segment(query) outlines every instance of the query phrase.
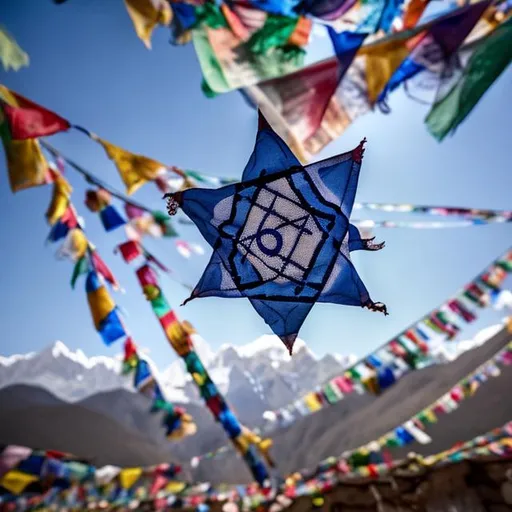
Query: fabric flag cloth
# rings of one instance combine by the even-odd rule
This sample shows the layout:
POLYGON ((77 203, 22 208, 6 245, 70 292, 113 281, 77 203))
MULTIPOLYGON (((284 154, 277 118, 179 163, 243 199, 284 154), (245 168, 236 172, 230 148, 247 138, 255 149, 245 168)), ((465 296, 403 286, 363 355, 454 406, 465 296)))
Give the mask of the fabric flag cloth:
POLYGON ((301 161, 307 161, 309 157, 307 140, 316 133, 319 128, 331 98, 334 94, 341 80, 349 68, 357 52, 364 41, 366 34, 344 32, 338 35, 331 28, 329 32, 338 58, 323 61, 286 76, 245 88, 244 92, 260 109, 272 125, 278 127, 278 131, 301 161), (277 95, 279 101, 274 101, 277 95))
MULTIPOLYGON (((398 33, 360 48, 354 56, 347 51, 343 55, 337 48, 337 58, 333 58, 308 66, 293 74, 260 83, 244 88, 244 92, 253 103, 257 105, 294 152, 302 161, 306 161, 342 134, 355 119, 371 111, 377 101, 385 97, 388 82, 396 79, 395 75, 408 59, 409 54, 421 40, 431 41, 430 32, 438 33, 437 41, 441 46, 455 50, 467 33, 478 19, 478 13, 485 9, 481 2, 455 11, 435 21, 426 29, 419 27, 398 33), (347 67, 333 94, 331 88, 337 70, 347 67)), ((343 32, 339 37, 346 37, 343 32)))
POLYGON ((109 345, 120 338, 125 336, 126 333, 113 300, 110 296, 106 288, 101 282, 97 272, 91 271, 88 275, 86 281, 86 289, 88 301, 95 327, 106 345, 109 345))
POLYGON ((7 71, 11 70, 17 71, 22 68, 29 65, 29 56, 18 44, 15 40, 5 29, 0 26, 0 60, 4 69, 7 71))
POLYGON ((18 463, 27 458, 31 455, 32 449, 20 446, 14 445, 7 445, 0 454, 0 478, 7 472, 18 465, 18 463))
POLYGON ((55 242, 60 240, 66 237, 70 230, 78 227, 79 223, 77 214, 73 206, 70 203, 67 208, 59 219, 52 227, 48 237, 48 241, 55 242))
MULTIPOLYGON (((10 186, 12 191, 15 192, 25 189, 46 184, 50 181, 48 172, 49 166, 40 148, 38 141, 30 139, 26 140, 12 140, 10 128, 4 114, 0 120, 0 134, 5 149, 10 186)), ((3 106, 7 105, 16 107, 18 104, 16 97, 5 87, 0 84, 0 100, 3 106)))
POLYGON ((258 313, 281 339, 291 353, 298 331, 316 301, 360 306, 387 314, 386 306, 373 302, 350 260, 350 252, 356 250, 378 250, 384 246, 362 238, 359 232, 349 221, 355 196, 364 149, 362 143, 352 151, 303 167, 261 115, 254 151, 243 173, 241 182, 214 190, 196 188, 168 196, 169 213, 174 214, 180 205, 214 250, 209 264, 189 299, 211 296, 248 298, 258 313))
POLYGON ((143 472, 143 468, 125 468, 119 473, 119 477, 120 483, 123 489, 130 489, 135 483, 139 479, 143 472))
POLYGON ((192 33, 194 45, 204 78, 205 92, 209 95, 225 92, 257 83, 261 81, 291 73, 303 66, 304 52, 301 48, 308 43, 311 27, 311 21, 302 17, 288 17, 269 14, 247 5, 235 5, 231 8, 224 2, 222 6, 206 5, 201 9, 208 9, 208 16, 203 16, 193 28, 192 33))
POLYGON ((1 106, 7 123, 10 137, 13 140, 22 140, 51 135, 61 131, 67 131, 70 127, 70 123, 66 120, 58 115, 12 91, 8 91, 14 99, 16 104, 13 105, 8 102, 3 102, 1 106))
POLYGON ((170 25, 172 18, 172 11, 167 0, 124 0, 127 11, 133 23, 137 35, 150 50, 151 46, 151 38, 153 31, 157 25, 161 25, 166 26, 170 25))
POLYGON ((481 42, 461 53, 460 57, 463 62, 463 67, 455 78, 447 79, 426 119, 427 128, 434 137, 440 141, 448 134, 455 131, 459 124, 463 122, 494 82, 512 61, 512 18, 497 28, 481 42))
POLYGON ((134 192, 148 181, 155 180, 165 169, 164 165, 156 161, 141 155, 134 154, 95 136, 93 138, 103 146, 108 156, 114 163, 126 187, 128 195, 134 192))
POLYGON ((0 485, 13 494, 18 495, 22 493, 28 485, 39 480, 39 476, 27 474, 17 470, 13 470, 6 473, 0 480, 0 485))
POLYGON ((56 224, 66 213, 70 206, 70 199, 72 191, 72 187, 71 186, 64 176, 57 172, 54 175, 52 198, 46 214, 47 221, 52 226, 56 224))
MULTIPOLYGON (((452 57, 471 32, 489 6, 491 1, 483 1, 457 10, 453 14, 433 23, 431 27, 423 32, 413 41, 410 53, 391 77, 386 86, 380 93, 379 101, 384 102, 387 95, 405 82, 421 72, 428 71, 440 77, 451 75, 452 57)), ((487 22, 485 29, 489 30, 490 26, 487 22)))

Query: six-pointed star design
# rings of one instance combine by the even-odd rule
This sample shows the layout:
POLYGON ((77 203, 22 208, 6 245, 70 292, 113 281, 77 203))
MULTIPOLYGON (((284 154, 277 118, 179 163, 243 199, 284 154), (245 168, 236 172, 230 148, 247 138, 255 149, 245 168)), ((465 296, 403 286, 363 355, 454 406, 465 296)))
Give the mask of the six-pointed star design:
POLYGON ((211 296, 248 298, 255 309, 292 353, 293 344, 304 320, 315 302, 326 302, 361 306, 388 314, 383 304, 373 302, 350 260, 350 252, 359 249, 378 250, 385 244, 373 244, 371 239, 362 239, 358 229, 349 223, 357 186, 363 151, 363 142, 352 151, 303 167, 282 140, 270 127, 261 115, 255 147, 240 182, 214 190, 194 188, 168 196, 170 213, 175 213, 178 204, 197 226, 214 251, 208 266, 189 299, 211 296))

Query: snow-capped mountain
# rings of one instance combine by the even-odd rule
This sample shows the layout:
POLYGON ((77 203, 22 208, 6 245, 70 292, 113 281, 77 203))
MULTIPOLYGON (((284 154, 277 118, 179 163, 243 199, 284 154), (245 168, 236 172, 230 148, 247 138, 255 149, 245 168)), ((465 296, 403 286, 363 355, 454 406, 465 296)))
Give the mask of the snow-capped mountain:
MULTIPOLYGON (((196 335, 194 339, 194 344, 212 379, 242 419, 253 424, 260 422, 264 411, 277 409, 294 401, 297 397, 323 383, 327 378, 339 374, 357 358, 353 355, 349 356, 329 355, 319 358, 308 348, 303 340, 298 339, 295 344, 295 352, 292 358, 277 336, 269 335, 262 336, 247 344, 237 347, 225 344, 215 353, 201 337, 196 335)), ((192 401, 199 401, 199 396, 181 361, 176 361, 162 373, 161 382, 165 388, 181 388, 186 396, 192 401)))
POLYGON ((0 389, 15 384, 28 384, 38 386, 48 390, 61 399, 72 402, 83 399, 96 393, 123 388, 131 390, 130 382, 120 375, 121 361, 108 357, 101 356, 88 358, 82 350, 72 351, 62 341, 57 341, 52 345, 47 347, 38 353, 31 353, 6 357, 0 356, 0 389))
MULTIPOLYGON (((319 359, 307 348, 302 340, 297 340, 295 355, 290 357, 280 340, 274 336, 263 336, 250 343, 238 347, 223 345, 216 353, 202 337, 195 335, 194 340, 195 348, 213 380, 231 404, 246 421, 258 422, 265 410, 278 408, 294 400, 297 395, 321 383, 329 376, 339 373, 354 357, 328 356, 319 359)), ((60 340, 38 352, 4 357, 0 355, 0 389, 16 384, 25 384, 37 386, 47 390, 62 400, 75 402, 99 393, 119 389, 133 390, 130 379, 120 375, 121 364, 120 358, 100 357, 87 357, 82 350, 72 351, 60 340)), ((177 403, 200 401, 198 393, 181 360, 175 360, 164 372, 159 372, 155 364, 147 355, 143 355, 150 365, 168 399, 177 403)))
MULTIPOLYGON (((332 377, 340 374, 357 359, 354 355, 343 356, 327 354, 319 359, 302 340, 297 340, 293 357, 289 356, 285 347, 276 336, 265 335, 243 346, 222 345, 216 353, 203 338, 195 334, 194 345, 211 377, 243 422, 259 424, 265 411, 272 411, 287 405, 332 377)), ((6 357, 0 356, 0 389, 16 384, 25 384, 37 386, 49 391, 66 402, 75 402, 99 393, 121 389, 133 391, 131 379, 120 375, 121 364, 120 358, 100 357, 87 357, 82 350, 71 351, 64 343, 58 341, 40 352, 6 357)), ((167 398, 174 403, 200 402, 200 397, 181 360, 175 360, 164 372, 159 372, 155 363, 143 353, 167 398)), ((449 348, 445 343, 438 346, 437 355, 440 362, 448 362, 469 349, 482 344, 503 327, 499 324, 485 329, 476 334, 473 339, 452 344, 449 348)))

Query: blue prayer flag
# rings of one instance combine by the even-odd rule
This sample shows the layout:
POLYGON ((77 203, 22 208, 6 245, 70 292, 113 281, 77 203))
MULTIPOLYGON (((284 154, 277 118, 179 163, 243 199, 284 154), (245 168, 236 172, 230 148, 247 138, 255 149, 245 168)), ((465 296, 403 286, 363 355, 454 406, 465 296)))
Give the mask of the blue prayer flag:
POLYGON ((350 260, 350 250, 379 250, 384 244, 373 244, 371 239, 362 239, 358 229, 349 223, 355 197, 363 153, 363 142, 352 151, 303 167, 283 141, 270 127, 260 113, 260 123, 254 150, 244 171, 241 182, 214 190, 195 188, 176 194, 169 194, 169 213, 174 214, 179 204, 214 250, 209 264, 189 299, 212 296, 248 298, 255 309, 291 352, 300 327, 316 301, 359 306, 388 314, 383 304, 373 302, 350 260))

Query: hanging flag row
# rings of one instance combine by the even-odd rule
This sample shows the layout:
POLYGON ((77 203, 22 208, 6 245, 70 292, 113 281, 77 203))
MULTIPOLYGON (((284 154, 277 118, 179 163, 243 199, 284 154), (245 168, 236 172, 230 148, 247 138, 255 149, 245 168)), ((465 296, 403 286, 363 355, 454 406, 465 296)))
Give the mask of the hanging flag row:
MULTIPOLYGON (((210 377, 206 369, 195 350, 193 340, 196 333, 190 323, 180 321, 164 295, 156 272, 152 265, 156 265, 154 261, 149 260, 139 244, 132 239, 119 245, 118 250, 126 263, 132 263, 143 260, 143 264, 137 269, 136 274, 143 292, 160 324, 169 343, 175 352, 183 361, 187 370, 198 389, 199 394, 214 417, 216 422, 220 423, 234 447, 246 463, 256 481, 262 486, 268 483, 268 474, 267 467, 274 465, 269 453, 272 444, 271 440, 261 438, 241 424, 210 377)), ((125 351, 125 365, 129 366, 131 355, 125 351)))
MULTIPOLYGON (((118 248, 125 261, 132 261, 143 255, 147 263, 137 271, 139 281, 161 324, 167 338, 178 355, 184 359, 203 397, 215 417, 221 424, 250 469, 256 481, 263 485, 269 480, 267 470, 258 453, 262 454, 267 464, 272 463, 268 453, 271 443, 258 437, 239 423, 212 382, 193 348, 189 328, 178 320, 165 299, 158 284, 157 276, 149 262, 161 270, 166 268, 147 252, 140 243, 142 236, 156 230, 161 234, 175 235, 167 215, 148 211, 131 202, 125 202, 125 214, 131 220, 127 234, 130 239, 118 248)), ((51 225, 56 227, 50 237, 53 242, 65 237, 66 252, 76 263, 73 278, 73 284, 80 274, 87 273, 86 286, 88 300, 95 326, 107 345, 123 338, 128 338, 128 347, 132 346, 131 340, 118 314, 117 308, 98 274, 96 267, 89 268, 88 249, 89 243, 82 229, 67 212, 72 207, 70 203, 71 187, 60 171, 56 171, 54 177, 54 194, 47 216, 51 225)), ((3 140, 7 151, 18 144, 29 145, 42 155, 37 141, 34 137, 54 133, 72 126, 65 120, 2 87, 4 106, 10 139, 3 140)), ((164 425, 170 438, 194 434, 196 429, 190 418, 182 410, 167 403, 146 362, 135 354, 132 359, 138 361, 134 371, 135 386, 141 391, 148 392, 153 400, 153 410, 164 410, 164 425)), ((144 157, 129 154, 81 128, 85 132, 104 147, 109 157, 115 160, 128 188, 141 186, 144 175, 149 176, 156 168, 156 164, 144 157), (132 174, 133 167, 143 169, 144 173, 132 174)), ((110 231, 124 225, 124 220, 111 203, 112 194, 101 185, 86 192, 85 204, 93 212, 98 213, 105 230, 110 231)), ((198 248, 183 242, 178 247, 183 252, 198 248)), ((43 182, 31 180, 29 185, 47 183, 49 179, 45 170, 43 182)), ((11 185, 19 175, 10 165, 11 185)), ((73 164, 74 168, 88 178, 87 172, 73 164)), ((15 191, 26 187, 11 186, 15 191)), ((114 279, 109 270, 109 276, 114 279)))
POLYGON ((412 456, 406 461, 394 461, 357 467, 349 474, 334 458, 315 471, 298 472, 288 476, 283 484, 274 489, 260 490, 255 485, 212 487, 209 483, 189 484, 175 480, 182 468, 173 464, 163 464, 147 468, 138 467, 122 469, 114 466, 95 467, 69 455, 54 451, 36 451, 20 446, 6 446, 0 453, 0 485, 6 492, 0 496, 0 505, 8 507, 7 510, 78 509, 96 510, 141 509, 162 510, 166 508, 208 511, 210 507, 223 502, 225 511, 254 510, 262 506, 273 512, 279 512, 290 506, 299 497, 310 496, 314 507, 321 507, 324 502, 323 496, 337 485, 349 482, 355 477, 360 482, 363 477, 369 484, 377 477, 392 477, 395 471, 411 475, 458 462, 492 456, 501 459, 509 458, 512 454, 512 422, 502 426, 463 444, 430 457, 412 456))
MULTIPOLYGON (((345 462, 344 472, 352 473, 355 468, 364 466, 371 472, 371 465, 386 462, 385 451, 392 448, 405 446, 417 442, 423 445, 431 443, 432 439, 427 432, 427 427, 437 422, 444 415, 455 411, 459 407, 461 402, 473 396, 481 386, 491 378, 495 378, 501 375, 500 366, 512 366, 512 341, 507 346, 500 350, 491 358, 459 382, 440 398, 405 422, 382 436, 378 439, 355 449, 344 452, 338 462, 339 467, 345 462)), ((362 476, 372 476, 371 473, 362 476)))
POLYGON ((358 117, 378 107, 388 113, 387 96, 401 85, 409 92, 419 80, 429 84, 431 109, 426 118, 427 128, 439 141, 457 128, 512 60, 512 26, 509 3, 503 0, 496 4, 486 1, 468 5, 416 28, 395 34, 371 44, 360 46, 361 42, 348 37, 346 32, 331 33, 337 57, 313 64, 292 74, 245 88, 244 93, 253 105, 257 105, 276 131, 288 144, 302 161, 306 161, 343 133, 358 117))
POLYGON ((125 5, 138 36, 150 49, 152 33, 157 26, 169 27, 171 34, 171 43, 184 44, 192 41, 203 73, 203 91, 210 96, 285 75, 302 68, 307 45, 310 39, 313 21, 331 25, 338 31, 348 30, 356 34, 388 33, 393 30, 410 28, 418 22, 428 4, 427 0, 411 0, 404 5, 404 0, 393 1, 379 0, 364 4, 347 0, 332 0, 328 2, 237 0, 224 1, 196 0, 192 2, 188 0, 125 0, 125 5))
MULTIPOLYGON (((70 285, 74 288, 80 276, 85 275, 85 289, 89 307, 95 328, 105 344, 109 345, 121 339, 127 339, 136 350, 114 300, 106 287, 107 282, 113 290, 119 290, 120 286, 116 278, 95 247, 86 236, 83 224, 71 200, 72 188, 63 173, 63 161, 58 159, 56 164, 46 162, 36 139, 25 138, 35 126, 39 126, 38 132, 52 131, 55 126, 67 126, 65 122, 52 113, 19 99, 4 87, 0 87, 0 94, 2 98, 2 108, 8 121, 8 130, 2 130, 4 144, 9 164, 20 171, 14 174, 18 180, 12 190, 22 190, 33 183, 33 172, 41 173, 42 178, 38 183, 52 185, 52 196, 45 216, 51 228, 47 240, 52 243, 63 241, 57 253, 59 257, 70 259, 74 264, 70 285), (34 124, 19 122, 19 105, 28 112, 34 124), (18 160, 19 155, 35 155, 41 168, 30 167, 33 161, 24 159, 18 160)), ((86 204, 91 210, 99 212, 104 227, 108 230, 113 229, 121 225, 119 213, 110 205, 110 196, 104 191, 89 191, 86 197, 86 204)), ((164 411, 164 422, 168 438, 176 439, 195 433, 195 426, 190 417, 183 410, 168 404, 170 409, 164 411)), ((149 384, 143 389, 153 400, 154 404, 163 398, 160 390, 150 371, 146 371, 149 384)), ((142 391, 137 379, 146 362, 137 356, 138 363, 135 374, 135 386, 142 391)))
POLYGON ((453 340, 466 325, 477 319, 478 311, 493 304, 499 304, 504 293, 501 288, 512 269, 512 248, 495 261, 454 296, 388 342, 346 370, 343 374, 332 379, 323 387, 309 393, 288 406, 275 411, 269 416, 275 420, 268 425, 270 430, 288 425, 306 415, 313 413, 338 402, 352 392, 369 392, 377 395, 391 386, 405 374, 432 364, 435 360, 434 346, 446 340, 453 340))
MULTIPOLYGON (((137 483, 144 482, 143 497, 155 496, 163 490, 169 493, 175 493, 184 489, 186 484, 176 481, 176 477, 181 473, 181 466, 174 464, 161 464, 149 467, 136 467, 122 468, 110 465, 98 468, 75 456, 54 450, 41 451, 15 445, 7 445, 0 453, 0 486, 14 496, 18 496, 24 493, 30 495, 41 494, 42 504, 50 505, 58 495, 61 506, 71 507, 90 499, 98 500, 103 499, 111 503, 125 500, 137 483)), ((4 496, 0 496, 0 503, 10 502, 4 496)))
MULTIPOLYGON (((48 240, 54 242, 64 238, 63 246, 59 250, 59 254, 70 258, 75 264, 70 285, 74 288, 80 275, 86 275, 85 285, 89 307, 95 327, 105 344, 109 345, 121 339, 125 338, 125 362, 122 373, 128 374, 133 373, 133 386, 152 401, 151 413, 162 413, 162 423, 168 439, 177 440, 195 433, 196 427, 191 418, 182 408, 173 406, 165 397, 155 377, 154 371, 139 353, 125 326, 115 302, 105 285, 105 280, 114 290, 119 290, 119 284, 109 268, 101 258, 91 242, 87 238, 69 196, 64 197, 54 192, 51 211, 53 224, 48 240), (55 197, 62 198, 62 209, 57 208, 60 203, 55 201, 55 197)), ((55 187, 62 187, 57 179, 55 187)), ((63 175, 58 175, 60 180, 64 180, 63 175)))
MULTIPOLYGON (((501 289, 505 280, 512 271, 512 248, 499 257, 474 279, 463 287, 460 291, 437 308, 364 358, 345 370, 343 374, 330 379, 325 385, 309 392, 289 405, 273 411, 265 411, 264 416, 265 423, 261 429, 267 437, 280 428, 285 428, 305 416, 312 414, 337 403, 350 394, 355 393, 363 394, 367 392, 377 395, 390 387, 409 372, 437 363, 436 349, 445 341, 453 340, 466 325, 476 320, 479 311, 493 304, 497 308, 512 307, 509 296, 510 292, 501 289)), ((218 457, 229 453, 228 447, 224 446, 216 450, 192 458, 191 463, 195 468, 202 460, 218 457)))

